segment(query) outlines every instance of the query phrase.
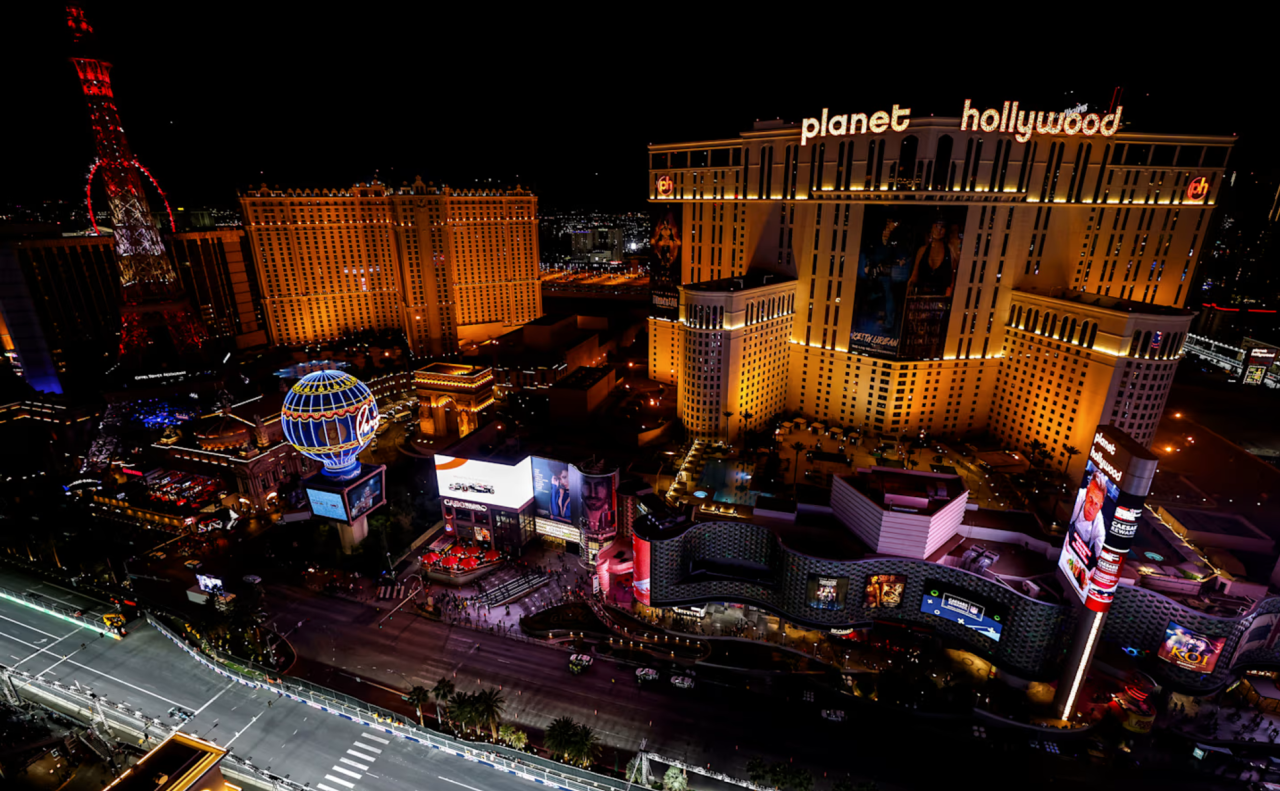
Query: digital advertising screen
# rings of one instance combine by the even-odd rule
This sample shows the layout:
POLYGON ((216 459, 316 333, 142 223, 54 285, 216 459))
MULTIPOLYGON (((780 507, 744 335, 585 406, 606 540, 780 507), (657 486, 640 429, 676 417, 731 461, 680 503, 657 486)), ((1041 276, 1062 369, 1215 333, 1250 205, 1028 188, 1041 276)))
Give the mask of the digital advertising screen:
POLYGON ((330 518, 347 521, 347 516, 342 496, 340 493, 308 488, 307 493, 314 516, 330 518))
POLYGON ((384 502, 383 489, 383 475, 380 469, 379 471, 365 480, 358 483, 347 491, 347 499, 350 511, 350 519, 354 521, 384 502))
POLYGON ((1119 496, 1119 487, 1090 459, 1085 468, 1068 523, 1065 542, 1058 564, 1081 601, 1085 600, 1090 576, 1096 568, 1105 543, 1107 526, 1114 516, 1119 496))
POLYGON ((652 231, 650 242, 649 267, 651 299, 650 315, 656 318, 676 319, 678 315, 681 274, 682 221, 683 207, 679 204, 660 204, 655 207, 651 215, 652 231))
POLYGON ((1242 366, 1242 383, 1249 385, 1258 385, 1263 383, 1267 372, 1277 359, 1277 351, 1269 347, 1252 347, 1246 349, 1242 366))
POLYGON ((616 496, 618 476, 616 472, 597 474, 584 472, 574 465, 570 465, 569 472, 570 493, 572 498, 570 507, 578 522, 579 527, 587 537, 602 537, 615 533, 617 515, 616 496))
POLYGON ((452 497, 512 509, 519 509, 533 497, 533 484, 531 458, 527 457, 514 465, 506 465, 483 461, 455 458, 437 454, 435 458, 435 464, 439 496, 452 497))
POLYGON ((1157 653, 1158 657, 1178 667, 1204 674, 1212 673, 1226 642, 1226 637, 1209 637, 1193 631, 1171 621, 1166 630, 1164 639, 1157 653))
POLYGON ((221 592, 223 588, 223 581, 219 578, 207 575, 197 574, 197 583, 199 588, 206 592, 221 592))
POLYGON ((892 359, 931 359, 942 358, 953 293, 962 252, 967 206, 944 207, 869 205, 864 208, 857 268, 849 350, 892 359))
POLYGON ((989 602, 975 594, 936 580, 925 580, 920 612, 944 618, 999 642, 1007 612, 1005 606, 989 602))
POLYGON ((815 609, 826 610, 843 610, 849 582, 848 578, 811 574, 808 579, 808 606, 815 609))
POLYGON ((646 606, 650 606, 651 598, 650 581, 651 573, 651 547, 648 541, 633 534, 634 563, 633 568, 633 594, 638 601, 646 606))
POLYGON ((906 582, 906 575, 872 575, 868 576, 864 591, 864 606, 868 608, 896 608, 900 606, 906 582))
POLYGON ((536 515, 540 517, 566 523, 572 523, 572 499, 569 467, 567 463, 540 457, 531 457, 531 466, 533 477, 533 494, 536 505, 536 515))

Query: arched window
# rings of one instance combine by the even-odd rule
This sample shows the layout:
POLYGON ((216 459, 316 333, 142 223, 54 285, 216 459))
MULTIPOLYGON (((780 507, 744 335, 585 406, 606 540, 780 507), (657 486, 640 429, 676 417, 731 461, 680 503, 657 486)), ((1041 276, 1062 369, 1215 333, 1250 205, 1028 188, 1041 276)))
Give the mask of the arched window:
POLYGON ((1143 333, 1138 355, 1143 358, 1150 358, 1151 334, 1150 330, 1143 333))
POLYGON ((1087 347, 1091 349, 1094 348, 1095 343, 1098 332, 1098 326, 1095 322, 1090 329, 1090 334, 1088 340, 1087 347))
POLYGON ((914 135, 909 135, 902 139, 898 160, 896 189, 903 190, 913 190, 921 187, 914 179, 917 162, 919 139, 914 135))
POLYGON ((1133 357, 1137 357, 1138 355, 1141 343, 1141 331, 1135 331, 1132 340, 1128 356, 1133 357))
POLYGON ((1077 319, 1073 317, 1071 320, 1065 341, 1069 343, 1075 343, 1076 339, 1077 319))
POLYGON ((943 135, 939 137, 936 149, 935 164, 932 172, 933 176, 933 182, 931 186, 932 190, 945 190, 950 188, 947 180, 952 172, 951 163, 954 142, 950 135, 943 135))
POLYGON ((1054 314, 1050 314, 1051 319, 1049 329, 1047 334, 1051 337, 1057 338, 1058 324, 1058 317, 1054 314))
POLYGON ((1168 359, 1172 340, 1173 340, 1173 334, 1166 332, 1163 336, 1159 350, 1159 359, 1168 359))

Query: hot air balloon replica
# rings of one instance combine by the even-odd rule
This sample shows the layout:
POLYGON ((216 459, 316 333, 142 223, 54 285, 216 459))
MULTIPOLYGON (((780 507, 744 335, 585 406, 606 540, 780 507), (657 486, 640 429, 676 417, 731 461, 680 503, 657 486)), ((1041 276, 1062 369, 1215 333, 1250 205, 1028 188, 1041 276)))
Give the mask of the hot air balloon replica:
POLYGON ((349 553, 367 534, 367 514, 385 502, 385 465, 363 465, 357 457, 370 443, 379 424, 376 400, 367 386, 352 375, 339 370, 320 370, 307 375, 294 384, 286 396, 281 411, 282 426, 286 439, 302 454, 321 463, 324 470, 303 481, 314 516, 328 519, 339 526, 344 551, 349 553))

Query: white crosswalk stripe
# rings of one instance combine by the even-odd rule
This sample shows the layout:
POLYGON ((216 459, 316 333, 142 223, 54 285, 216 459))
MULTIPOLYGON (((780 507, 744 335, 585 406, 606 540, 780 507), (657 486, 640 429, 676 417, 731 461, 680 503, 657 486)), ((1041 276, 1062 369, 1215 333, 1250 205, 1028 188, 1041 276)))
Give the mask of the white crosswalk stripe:
POLYGON ((358 763, 349 759, 345 758, 340 758, 340 762, 348 765, 353 766, 361 770, 367 771, 370 767, 367 765, 358 763))
MULTIPOLYGON (((366 755, 353 749, 346 750, 346 753, 362 760, 372 762, 376 760, 375 756, 366 755)), ((361 749, 367 749, 366 747, 361 749)))
POLYGON ((317 783, 317 787, 323 791, 338 791, 338 789, 333 788, 322 783, 317 783))
POLYGON ((358 749, 380 754, 383 751, 379 748, 375 748, 371 746, 367 745, 363 743, 356 743, 352 746, 358 749))
POLYGON ((385 745, 390 743, 390 741, 386 739, 373 735, 369 733, 360 733, 362 738, 370 739, 377 742, 381 743, 385 745))
POLYGON ((362 779, 362 774, 335 765, 332 769, 334 771, 340 772, 356 779, 362 779))
POLYGON ((326 775, 325 779, 335 783, 337 783, 348 788, 354 788, 354 783, 349 782, 340 778, 337 778, 331 775, 326 775))

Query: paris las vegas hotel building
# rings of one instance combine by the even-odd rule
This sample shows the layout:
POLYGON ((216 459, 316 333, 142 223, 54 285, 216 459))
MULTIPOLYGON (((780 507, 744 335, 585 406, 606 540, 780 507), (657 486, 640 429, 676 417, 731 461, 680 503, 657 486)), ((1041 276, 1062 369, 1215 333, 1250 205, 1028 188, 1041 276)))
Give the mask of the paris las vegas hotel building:
POLYGON ((1026 121, 1017 132, 1018 106, 972 107, 966 100, 964 118, 919 118, 889 111, 848 116, 852 108, 830 108, 800 125, 763 122, 735 138, 650 147, 650 199, 678 244, 654 244, 670 253, 670 294, 655 286, 649 366, 654 378, 677 384, 680 417, 693 434, 712 438, 765 427, 776 413, 795 410, 830 425, 857 426, 894 435, 919 432, 955 436, 987 429, 1013 448, 1041 440, 1061 468, 1071 461, 1064 448, 1088 449, 1097 424, 1113 424, 1148 445, 1162 411, 1193 313, 1183 309, 1234 138, 1128 132, 1115 114, 1042 115, 1042 132, 1026 121), (919 283, 908 286, 920 250, 929 249, 919 283), (901 248, 890 267, 874 263, 890 247, 901 248))

